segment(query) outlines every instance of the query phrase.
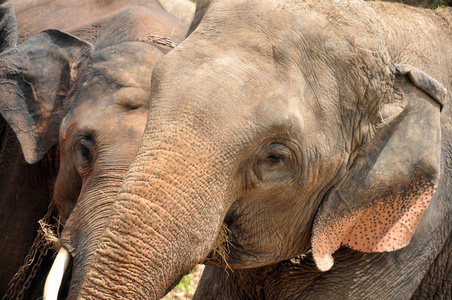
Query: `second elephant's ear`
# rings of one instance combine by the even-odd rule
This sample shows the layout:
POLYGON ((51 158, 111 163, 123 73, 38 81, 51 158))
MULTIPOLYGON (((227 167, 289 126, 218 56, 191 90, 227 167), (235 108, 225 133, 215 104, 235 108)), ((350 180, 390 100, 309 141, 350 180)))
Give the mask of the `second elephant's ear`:
POLYGON ((396 73, 396 87, 401 93, 400 98, 381 105, 380 111, 381 121, 377 126, 375 138, 358 150, 346 177, 324 200, 315 217, 312 238, 312 253, 317 266, 321 271, 328 271, 333 265, 334 261, 332 255, 342 245, 363 252, 385 252, 397 250, 408 244, 421 218, 435 193, 440 174, 441 137, 440 120, 440 111, 447 98, 447 91, 439 82, 420 70, 407 65, 398 65, 396 73))
POLYGON ((77 77, 81 63, 92 47, 89 43, 80 40, 73 36, 57 30, 46 30, 20 45, 0 55, 0 112, 15 133, 20 143, 25 159, 29 163, 34 163, 40 160, 45 153, 58 142, 58 134, 60 123, 71 106, 67 101, 67 95, 77 77))
POLYGON ((15 13, 12 0, 0 0, 0 52, 2 52, 16 46, 17 40, 17 25, 15 13))
POLYGON ((186 36, 188 37, 198 26, 204 17, 212 1, 213 0, 198 0, 196 3, 196 8, 194 16, 191 24, 186 36))

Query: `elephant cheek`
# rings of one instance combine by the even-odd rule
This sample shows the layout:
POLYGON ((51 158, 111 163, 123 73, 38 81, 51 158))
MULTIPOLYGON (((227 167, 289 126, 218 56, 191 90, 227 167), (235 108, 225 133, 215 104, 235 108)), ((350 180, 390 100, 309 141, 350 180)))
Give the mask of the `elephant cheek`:
POLYGON ((65 225, 74 209, 77 203, 80 193, 82 186, 82 181, 80 177, 76 171, 72 170, 66 170, 62 168, 60 171, 55 184, 54 198, 54 202, 58 212, 59 222, 64 225, 65 225))

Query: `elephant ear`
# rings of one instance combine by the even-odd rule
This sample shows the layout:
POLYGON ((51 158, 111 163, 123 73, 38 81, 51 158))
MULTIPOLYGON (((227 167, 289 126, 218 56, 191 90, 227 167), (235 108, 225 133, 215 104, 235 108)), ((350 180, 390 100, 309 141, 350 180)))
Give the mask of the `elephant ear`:
POLYGON ((382 104, 380 111, 381 121, 377 126, 377 136, 357 151, 348 173, 344 179, 324 200, 315 217, 312 238, 312 251, 314 259, 319 270, 326 271, 332 267, 334 262, 332 255, 342 245, 363 252, 389 252, 405 247, 409 242, 419 222, 435 192, 439 178, 441 137, 440 122, 440 111, 447 98, 447 91, 439 82, 420 70, 407 65, 398 65, 396 69, 396 89, 402 92, 397 99, 389 103, 382 104))
POLYGON ((34 163, 40 160, 45 153, 58 142, 58 132, 60 124, 70 107, 67 95, 77 77, 83 58, 92 47, 89 43, 80 40, 73 36, 57 30, 46 30, 20 45, 0 55, 0 112, 15 133, 20 143, 25 159, 29 163, 34 163))
POLYGON ((17 40, 17 23, 12 0, 0 0, 0 52, 2 52, 16 46, 17 40))
POLYGON ((192 23, 191 24, 186 36, 188 37, 198 26, 204 17, 212 1, 213 0, 198 0, 196 3, 196 8, 192 23))

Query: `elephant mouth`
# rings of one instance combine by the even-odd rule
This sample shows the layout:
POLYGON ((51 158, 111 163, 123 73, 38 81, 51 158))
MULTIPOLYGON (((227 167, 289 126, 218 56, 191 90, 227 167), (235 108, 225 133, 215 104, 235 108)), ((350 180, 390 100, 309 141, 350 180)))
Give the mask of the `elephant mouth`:
POLYGON ((202 263, 208 265, 223 267, 229 267, 229 261, 231 252, 235 247, 232 242, 231 232, 225 223, 222 223, 219 232, 218 236, 215 242, 211 251, 202 263))
POLYGON ((214 243, 212 249, 205 259, 200 263, 207 265, 229 269, 239 269, 255 267, 260 267, 259 263, 254 254, 248 252, 239 244, 235 242, 233 233, 225 222, 223 222, 220 228, 218 236, 214 243))

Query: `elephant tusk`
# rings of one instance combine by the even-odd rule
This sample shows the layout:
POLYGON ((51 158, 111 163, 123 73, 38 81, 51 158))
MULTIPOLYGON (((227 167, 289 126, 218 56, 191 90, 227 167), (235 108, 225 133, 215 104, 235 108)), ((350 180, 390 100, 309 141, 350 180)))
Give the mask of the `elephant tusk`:
POLYGON ((58 254, 55 259, 50 271, 48 275, 45 283, 43 296, 43 300, 56 300, 58 297, 59 290, 62 282, 63 276, 69 264, 71 258, 70 254, 65 248, 61 247, 58 254))

